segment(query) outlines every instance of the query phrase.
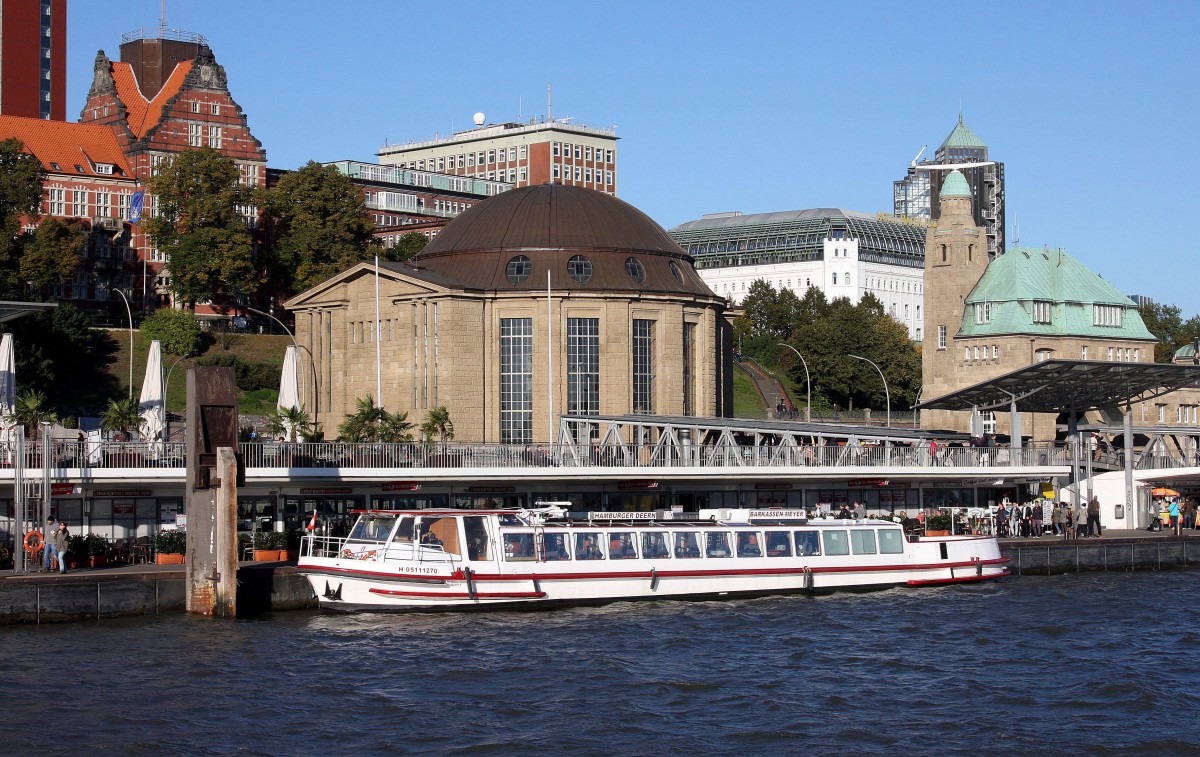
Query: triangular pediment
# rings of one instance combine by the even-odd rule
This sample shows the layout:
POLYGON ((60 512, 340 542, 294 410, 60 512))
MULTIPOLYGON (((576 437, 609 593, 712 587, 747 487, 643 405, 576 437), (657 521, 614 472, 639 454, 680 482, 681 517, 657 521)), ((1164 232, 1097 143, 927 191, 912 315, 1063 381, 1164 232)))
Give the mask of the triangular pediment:
MULTIPOLYGON (((376 268, 372 261, 363 261, 282 303, 287 310, 296 310, 312 307, 343 304, 362 295, 360 289, 365 285, 373 291, 376 268)), ((455 290, 426 281, 417 276, 395 269, 395 264, 380 264, 378 271, 381 298, 389 299, 417 295, 435 295, 451 292, 455 290)))

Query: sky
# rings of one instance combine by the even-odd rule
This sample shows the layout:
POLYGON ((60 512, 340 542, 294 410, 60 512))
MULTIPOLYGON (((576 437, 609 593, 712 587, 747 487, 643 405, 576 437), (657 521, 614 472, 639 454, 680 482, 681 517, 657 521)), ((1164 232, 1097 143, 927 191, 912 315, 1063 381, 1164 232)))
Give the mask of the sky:
MULTIPOLYGON (((1197 313, 1197 209, 1200 204, 1200 45, 1195 44, 1200 2, 842 2, 724 2, 645 0, 438 3, 392 0, 166 0, 166 26, 206 36, 273 168, 296 168, 308 161, 373 160, 383 143, 428 139, 467 128, 478 110, 492 123, 546 114, 549 85, 554 116, 617 130, 620 196, 668 228, 715 211, 754 213, 820 207, 892 212, 892 184, 925 145, 930 156, 956 124, 959 113, 1006 169, 1008 243, 1063 249, 1122 290, 1197 313)), ((75 120, 83 106, 97 49, 118 60, 122 33, 159 26, 161 0, 68 0, 68 119, 75 120)))

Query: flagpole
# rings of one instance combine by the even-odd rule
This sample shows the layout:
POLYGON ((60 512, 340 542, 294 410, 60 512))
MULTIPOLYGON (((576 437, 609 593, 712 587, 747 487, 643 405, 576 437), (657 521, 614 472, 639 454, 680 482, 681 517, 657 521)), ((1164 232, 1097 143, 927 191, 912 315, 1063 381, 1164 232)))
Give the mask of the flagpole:
POLYGON ((551 273, 548 269, 547 274, 547 325, 548 337, 547 344, 548 366, 548 416, 547 420, 548 426, 548 444, 554 444, 555 440, 554 433, 553 408, 553 324, 551 290, 551 273))
POLYGON ((375 309, 376 313, 375 328, 376 366, 376 372, 377 386, 376 397, 379 409, 383 407, 381 372, 381 355, 380 322, 379 281, 379 262, 378 253, 375 256, 375 309))

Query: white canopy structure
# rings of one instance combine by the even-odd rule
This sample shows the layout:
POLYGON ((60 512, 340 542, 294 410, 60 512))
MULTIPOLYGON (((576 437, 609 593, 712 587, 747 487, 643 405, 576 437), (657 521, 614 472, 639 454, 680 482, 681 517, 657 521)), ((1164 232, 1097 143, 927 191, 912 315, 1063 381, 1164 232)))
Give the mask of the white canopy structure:
POLYGON ((147 361, 147 365, 139 402, 139 414, 142 419, 142 434, 144 439, 150 442, 152 458, 157 459, 163 450, 163 433, 165 426, 165 393, 161 344, 158 339, 151 342, 147 361))
MULTIPOLYGON (((299 393, 297 369, 297 348, 294 344, 286 348, 282 369, 281 380, 277 404, 277 409, 282 415, 285 410, 295 409, 302 407, 299 397, 299 393)), ((284 418, 284 434, 287 441, 292 441, 293 428, 291 423, 284 418)))
POLYGON ((16 400, 15 349, 12 333, 5 333, 0 340, 0 444, 5 448, 6 454, 11 455, 11 445, 13 440, 16 421, 14 416, 16 400))

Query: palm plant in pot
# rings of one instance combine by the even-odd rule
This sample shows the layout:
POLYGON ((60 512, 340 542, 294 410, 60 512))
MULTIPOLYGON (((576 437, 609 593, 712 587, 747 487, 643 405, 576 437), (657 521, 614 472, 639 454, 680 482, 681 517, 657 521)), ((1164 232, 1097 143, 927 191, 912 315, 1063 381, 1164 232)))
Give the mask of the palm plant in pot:
POLYGON ((927 517, 925 522, 926 528, 926 535, 949 535, 951 526, 951 516, 943 512, 927 517))

